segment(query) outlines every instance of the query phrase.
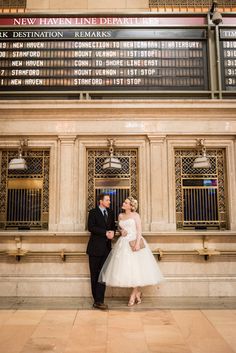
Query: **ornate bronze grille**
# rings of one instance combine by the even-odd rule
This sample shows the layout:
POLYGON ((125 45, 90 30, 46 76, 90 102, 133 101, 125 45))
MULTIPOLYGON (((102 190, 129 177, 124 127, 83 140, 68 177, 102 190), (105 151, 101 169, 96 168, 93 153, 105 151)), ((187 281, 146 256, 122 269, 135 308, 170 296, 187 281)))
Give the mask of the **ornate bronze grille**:
POLYGON ((119 170, 113 170, 113 172, 103 169, 103 164, 105 160, 109 155, 108 150, 95 150, 89 149, 87 154, 88 158, 88 211, 94 207, 95 207, 98 194, 102 192, 106 192, 110 194, 111 202, 111 207, 114 211, 116 220, 121 210, 121 206, 125 198, 130 195, 138 199, 138 178, 137 153, 136 149, 116 149, 115 155, 120 159, 123 168, 119 170))
MULTIPOLYGON (((154 10, 159 11, 173 11, 173 12, 177 11, 190 12, 194 11, 199 12, 206 12, 208 11, 212 4, 212 0, 149 0, 149 7, 154 10)), ((220 11, 236 11, 236 5, 235 0, 218 0, 218 7, 220 11)))
POLYGON ((203 168, 199 169, 194 169, 193 164, 196 154, 196 150, 175 150, 175 166, 176 188, 176 208, 177 228, 181 229, 191 227, 196 229, 216 227, 223 229, 227 229, 226 185, 225 164, 224 150, 220 149, 207 150, 207 154, 210 160, 211 165, 210 169, 203 168))
POLYGON ((0 0, 0 11, 3 12, 25 12, 26 6, 26 0, 0 0))
POLYGON ((8 170, 8 165, 11 159, 17 157, 17 151, 2 151, 1 168, 0 199, 0 228, 5 229, 9 228, 24 229, 29 229, 33 228, 44 229, 48 228, 49 196, 49 151, 27 151, 27 155, 23 156, 27 164, 27 170, 8 170))

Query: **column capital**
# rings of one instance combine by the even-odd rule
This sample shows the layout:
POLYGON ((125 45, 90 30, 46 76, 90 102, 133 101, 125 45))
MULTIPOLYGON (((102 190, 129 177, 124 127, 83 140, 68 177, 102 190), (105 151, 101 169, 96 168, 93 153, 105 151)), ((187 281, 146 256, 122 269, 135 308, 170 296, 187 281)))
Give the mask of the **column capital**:
POLYGON ((147 137, 150 143, 164 143, 166 140, 166 135, 155 135, 157 134, 149 135, 151 134, 147 135, 147 137))
POLYGON ((58 140, 59 140, 61 144, 70 144, 68 145, 74 144, 75 141, 77 137, 76 135, 60 135, 58 136, 58 140))

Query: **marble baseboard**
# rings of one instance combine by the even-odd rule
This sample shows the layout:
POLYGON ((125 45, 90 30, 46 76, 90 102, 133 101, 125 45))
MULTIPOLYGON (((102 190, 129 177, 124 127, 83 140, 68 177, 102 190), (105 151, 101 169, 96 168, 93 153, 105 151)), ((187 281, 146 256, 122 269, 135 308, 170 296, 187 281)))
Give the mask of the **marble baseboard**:
MULTIPOLYGON (((27 276, 2 276, 0 279, 0 296, 17 297, 72 297, 91 297, 90 284, 90 278, 87 276, 72 276, 68 277, 62 276, 27 276)), ((166 277, 166 281, 157 286, 152 286, 143 288, 144 296, 157 297, 231 297, 236 296, 236 276, 218 276, 180 276, 172 276, 166 277)), ((107 297, 120 297, 127 296, 131 289, 119 288, 107 288, 106 293, 107 297)))

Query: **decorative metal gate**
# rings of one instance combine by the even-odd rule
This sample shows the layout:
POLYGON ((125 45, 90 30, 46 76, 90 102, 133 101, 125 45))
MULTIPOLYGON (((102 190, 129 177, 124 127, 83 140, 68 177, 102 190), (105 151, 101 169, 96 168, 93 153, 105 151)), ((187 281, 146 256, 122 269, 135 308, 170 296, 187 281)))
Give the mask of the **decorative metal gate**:
POLYGON ((193 163, 196 156, 196 150, 175 150, 175 165, 176 187, 176 208, 177 228, 181 229, 191 227, 197 229, 215 228, 226 229, 227 225, 226 191, 226 184, 225 163, 224 150, 221 149, 207 150, 207 155, 210 159, 211 167, 210 169, 205 168, 197 169, 193 168, 193 163))
POLYGON ((40 151, 27 151, 26 155, 24 155, 27 165, 27 170, 8 170, 8 166, 11 159, 17 157, 17 151, 2 151, 1 166, 0 199, 0 228, 5 229, 13 228, 18 229, 48 229, 49 193, 49 151, 40 151))
POLYGON ((108 151, 103 149, 99 150, 90 149, 87 151, 88 163, 88 211, 94 207, 95 207, 98 195, 103 192, 109 193, 111 200, 111 207, 114 211, 115 215, 115 219, 117 219, 118 215, 121 211, 121 207, 123 202, 127 196, 131 195, 136 198, 138 198, 138 182, 137 149, 120 149, 116 148, 114 155, 121 161, 122 167, 121 169, 111 171, 103 169, 103 164, 105 160, 109 155, 108 151))
MULTIPOLYGON (((201 12, 206 12, 211 8, 212 4, 212 0, 149 0, 149 8, 150 8, 154 10, 162 12, 163 11, 171 11, 176 12, 174 11, 185 12, 194 12, 192 11, 201 12)), ((235 11, 236 9, 236 4, 235 0, 218 0, 218 7, 220 11, 225 11, 223 12, 231 11, 235 11)))
POLYGON ((9 12, 25 12, 26 8, 27 2, 26 0, 0 0, 0 12, 6 13, 9 12))

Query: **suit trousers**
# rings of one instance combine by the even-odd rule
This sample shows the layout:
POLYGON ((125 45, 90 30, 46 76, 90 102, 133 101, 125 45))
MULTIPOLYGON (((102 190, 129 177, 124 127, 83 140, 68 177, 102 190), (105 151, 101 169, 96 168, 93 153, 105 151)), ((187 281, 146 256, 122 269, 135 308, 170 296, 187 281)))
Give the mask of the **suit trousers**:
POLYGON ((99 275, 103 265, 107 257, 107 255, 105 256, 89 256, 89 262, 91 281, 91 285, 92 293, 94 300, 94 302, 100 303, 104 303, 104 299, 105 291, 106 287, 104 283, 99 283, 98 280, 99 275))

